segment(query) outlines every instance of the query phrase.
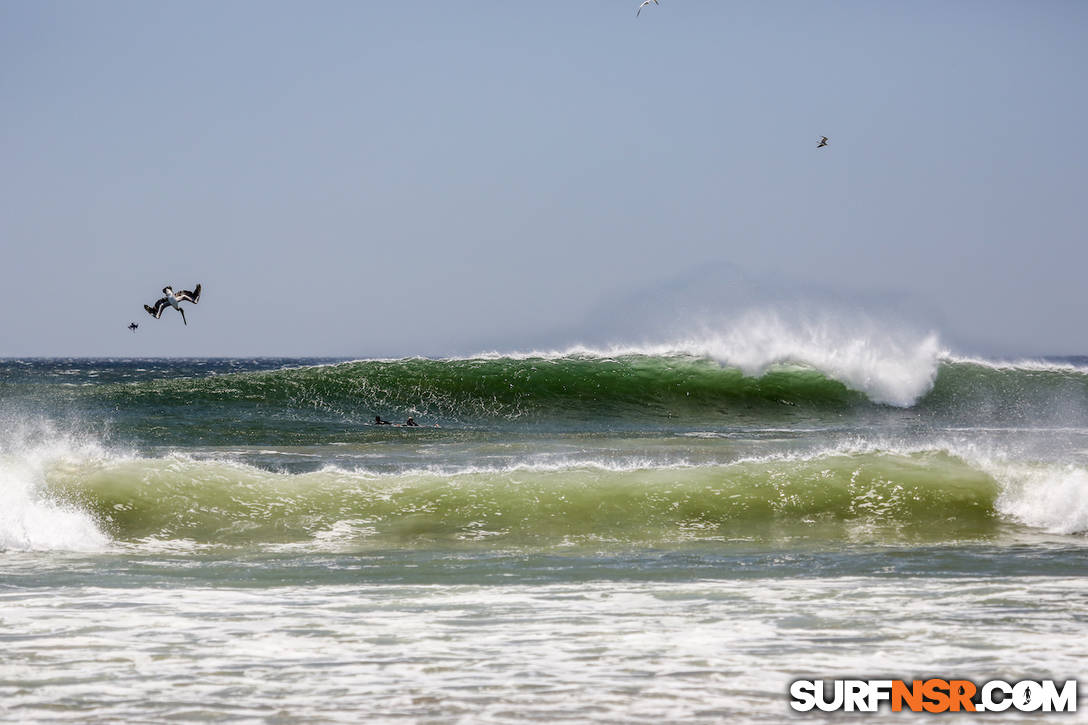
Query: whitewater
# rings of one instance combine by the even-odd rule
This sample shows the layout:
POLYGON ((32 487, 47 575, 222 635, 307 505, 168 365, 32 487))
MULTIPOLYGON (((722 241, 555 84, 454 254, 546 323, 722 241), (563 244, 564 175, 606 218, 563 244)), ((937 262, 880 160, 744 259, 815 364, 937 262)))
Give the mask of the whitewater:
MULTIPOLYGON (((929 332, 891 331, 868 323, 784 325, 779 317, 750 315, 725 328, 641 344, 393 359, 8 359, 0 368, 0 720, 96 722, 182 720, 349 722, 367 721, 778 722, 790 717, 787 689, 796 678, 964 676, 975 681, 1080 677, 1088 655, 1088 358, 992 359, 954 354, 929 332)), ((912 720, 886 711, 877 720, 912 720)))

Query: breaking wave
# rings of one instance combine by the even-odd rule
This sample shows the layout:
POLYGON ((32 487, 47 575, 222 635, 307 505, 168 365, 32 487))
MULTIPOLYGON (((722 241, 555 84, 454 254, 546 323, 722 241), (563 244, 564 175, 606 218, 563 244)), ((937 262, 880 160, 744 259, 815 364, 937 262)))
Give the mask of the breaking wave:
POLYGON ((0 549, 95 549, 112 542, 178 541, 235 546, 313 542, 352 546, 394 546, 485 541, 521 547, 611 543, 654 545, 689 541, 838 540, 878 542, 906 537, 936 541, 992 535, 1003 526, 1020 524, 1057 533, 1088 532, 1088 471, 1070 466, 1014 464, 961 457, 946 450, 889 451, 863 447, 803 456, 770 456, 714 465, 577 463, 443 471, 424 469, 382 474, 329 467, 306 473, 281 473, 235 462, 174 454, 156 458, 104 455, 91 450, 35 452, 32 464, 3 460, 4 515, 0 517, 0 549))

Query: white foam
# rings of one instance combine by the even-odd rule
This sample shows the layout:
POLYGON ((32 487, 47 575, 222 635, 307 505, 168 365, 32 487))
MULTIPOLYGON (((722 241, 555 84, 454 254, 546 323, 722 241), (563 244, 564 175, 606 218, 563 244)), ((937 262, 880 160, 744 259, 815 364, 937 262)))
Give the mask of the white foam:
POLYGON ((1007 519, 1055 534, 1088 534, 1088 468, 1078 464, 1027 460, 1011 457, 1008 450, 987 443, 929 439, 911 443, 859 439, 814 451, 798 454, 773 455, 761 459, 810 460, 833 456, 868 454, 884 452, 894 455, 910 455, 927 452, 941 451, 961 459, 968 465, 989 475, 999 484, 1000 492, 995 504, 996 511, 1007 519))
POLYGON ((1024 524, 1058 534, 1088 533, 1088 470, 1074 465, 1043 465, 1007 464, 1003 466, 992 466, 992 475, 1004 485, 996 504, 999 513, 1024 524))
POLYGON ((92 444, 81 443, 55 432, 49 425, 41 424, 30 427, 18 424, 8 428, 0 445, 0 550, 69 550, 76 551, 99 550, 109 544, 109 537, 102 532, 91 515, 73 506, 53 500, 45 493, 47 472, 51 466, 101 455, 101 450, 92 444))
POLYGON ((973 365, 994 370, 1007 371, 1048 372, 1056 372, 1080 374, 1088 374, 1088 366, 1045 360, 1028 358, 1012 360, 991 360, 977 357, 956 355, 949 353, 944 353, 941 359, 947 362, 957 364, 973 365))
POLYGON ((376 481, 383 480, 407 480, 427 477, 443 479, 451 479, 524 473, 533 474, 564 473, 578 471, 591 471, 601 473, 626 473, 656 470, 679 470, 717 466, 721 463, 693 463, 686 460, 663 460, 640 456, 630 457, 621 456, 600 458, 564 457, 548 461, 519 461, 497 465, 443 465, 439 464, 388 471, 376 471, 363 468, 349 468, 334 464, 325 465, 315 473, 305 474, 285 474, 273 473, 242 463, 232 463, 240 467, 248 468, 260 475, 274 477, 289 477, 325 475, 352 480, 376 481))
POLYGON ((815 368, 853 389, 863 392, 875 402, 907 407, 911 405, 931 389, 936 378, 941 351, 936 334, 897 333, 882 328, 872 320, 857 318, 847 324, 829 317, 788 322, 774 311, 747 314, 725 332, 691 342, 705 347, 707 353, 722 363, 738 367, 748 375, 759 376, 775 365, 797 364, 815 368))
POLYGON ((725 366, 738 368, 748 376, 759 377, 776 367, 793 365, 815 369, 880 403, 904 407, 912 405, 932 388, 944 353, 934 332, 924 333, 887 324, 858 313, 852 314, 786 313, 772 309, 750 311, 724 324, 703 327, 697 332, 660 343, 596 347, 574 346, 559 350, 512 353, 486 352, 473 357, 484 359, 562 358, 579 356, 609 358, 631 355, 669 356, 686 355, 712 358, 725 366))
MULTIPOLYGON (((236 460, 173 453, 148 463, 169 466, 185 464, 218 468, 223 466, 270 481, 325 476, 343 477, 349 481, 405 480, 423 476, 453 479, 478 475, 547 473, 582 470, 610 473, 812 461, 834 457, 872 454, 907 455, 943 451, 992 476, 1001 488, 994 508, 1006 519, 1058 534, 1088 533, 1088 467, 1068 462, 1027 461, 992 443, 968 442, 960 438, 907 441, 856 437, 815 449, 787 451, 736 458, 732 460, 696 463, 685 460, 663 460, 641 456, 561 457, 555 459, 512 462, 506 465, 430 466, 392 472, 344 469, 332 464, 310 474, 273 473, 236 460)), ((31 435, 6 435, 0 442, 0 550, 101 550, 112 543, 89 513, 50 498, 46 492, 49 473, 61 466, 83 466, 92 461, 107 462, 129 459, 103 451, 99 446, 51 431, 31 435)), ((336 539, 336 530, 328 535, 336 539)))
POLYGON ((1088 468, 1080 461, 1039 460, 1034 446, 1024 449, 1010 448, 1006 442, 929 439, 909 445, 884 446, 893 452, 902 453, 923 450, 940 450, 962 459, 970 466, 989 475, 998 483, 1000 492, 995 504, 996 511, 1009 520, 1056 534, 1088 534, 1088 468))
MULTIPOLYGON (((748 376, 759 377, 775 367, 794 365, 815 369, 880 403, 909 408, 932 389, 941 363, 972 365, 994 370, 1088 374, 1088 366, 1040 359, 990 359, 954 354, 942 348, 937 333, 919 331, 905 324, 877 318, 843 308, 814 309, 778 306, 761 309, 751 309, 724 322, 698 325, 698 330, 654 341, 593 346, 578 344, 559 348, 512 351, 489 350, 465 357, 442 358, 449 361, 589 358, 605 360, 627 356, 691 356, 712 358, 725 366, 738 368, 748 376)), ((427 358, 409 357, 396 359, 358 360, 354 362, 394 362, 427 358)))

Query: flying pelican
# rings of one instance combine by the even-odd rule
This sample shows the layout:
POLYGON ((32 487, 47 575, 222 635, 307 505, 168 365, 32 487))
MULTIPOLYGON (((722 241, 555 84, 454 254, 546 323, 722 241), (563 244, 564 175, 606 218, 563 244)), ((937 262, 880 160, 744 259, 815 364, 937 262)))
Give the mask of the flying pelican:
POLYGON ((636 13, 637 18, 640 13, 642 8, 648 5, 652 2, 656 5, 660 5, 659 4, 658 0, 644 0, 640 5, 636 13))
POLYGON ((822 135, 820 143, 818 144, 817 148, 820 148, 828 145, 828 137, 822 135))
POLYGON ((144 309, 155 318, 159 319, 162 313, 167 306, 171 306, 180 312, 182 316, 184 324, 187 324, 184 311, 179 304, 180 302, 187 301, 194 304, 198 303, 201 292, 201 284, 198 283, 193 291, 182 290, 175 293, 171 287, 164 287, 162 291, 165 296, 157 301, 153 307, 145 304, 144 309))
POLYGON ((135 333, 137 328, 138 328, 138 324, 132 321, 128 327, 133 333, 135 333))

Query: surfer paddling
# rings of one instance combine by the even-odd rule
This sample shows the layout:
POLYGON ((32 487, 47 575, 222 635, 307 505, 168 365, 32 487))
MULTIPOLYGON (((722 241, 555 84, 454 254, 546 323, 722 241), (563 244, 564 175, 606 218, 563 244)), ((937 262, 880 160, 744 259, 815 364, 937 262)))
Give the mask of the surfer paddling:
MULTIPOLYGON (((395 427, 422 427, 414 419, 414 417, 408 417, 405 423, 401 424, 382 419, 380 415, 375 415, 374 425, 389 425, 395 427)), ((437 428, 440 427, 437 423, 432 426, 437 428)))
POLYGON ((183 323, 187 325, 184 311, 180 306, 180 302, 190 302, 193 304, 198 304, 201 292, 201 284, 198 283, 193 291, 181 290, 175 293, 170 286, 164 287, 162 291, 165 296, 158 300, 153 307, 145 304, 143 308, 157 320, 168 305, 179 311, 183 319, 183 323))

